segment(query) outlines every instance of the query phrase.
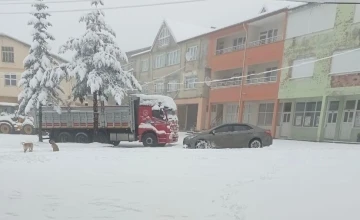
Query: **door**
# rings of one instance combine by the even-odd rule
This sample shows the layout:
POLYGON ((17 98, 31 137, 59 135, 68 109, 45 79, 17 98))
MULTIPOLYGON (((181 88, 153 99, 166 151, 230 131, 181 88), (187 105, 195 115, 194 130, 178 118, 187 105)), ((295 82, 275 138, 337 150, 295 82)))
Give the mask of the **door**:
POLYGON ((288 138, 290 135, 291 127, 291 123, 290 119, 291 117, 292 103, 284 103, 280 121, 280 137, 284 137, 288 138))
POLYGON ((355 111, 356 104, 356 100, 347 100, 345 104, 343 115, 340 128, 340 137, 339 135, 340 140, 349 141, 350 141, 350 137, 352 129, 354 125, 355 111))
POLYGON ((231 138, 234 142, 231 147, 241 147, 245 148, 248 147, 250 141, 253 137, 253 133, 252 135, 253 130, 250 126, 246 125, 238 124, 240 125, 233 125, 233 131, 231 135, 234 136, 231 138))
POLYGON ((210 136, 210 138, 209 138, 212 145, 216 148, 230 148, 233 144, 235 141, 233 140, 234 136, 232 134, 231 136, 232 130, 232 126, 230 125, 224 125, 215 129, 214 132, 215 134, 210 136))
POLYGON ((257 112, 255 103, 245 103, 244 105, 244 109, 242 122, 245 123, 252 124, 256 124, 256 120, 257 116, 256 111, 257 112), (256 114, 255 117, 252 117, 252 113, 255 114, 256 114))
POLYGON ((330 101, 328 105, 328 110, 327 110, 325 127, 324 138, 333 140, 335 138, 336 126, 338 113, 339 105, 339 101, 330 101))
POLYGON ((224 115, 225 117, 223 122, 226 123, 231 123, 238 122, 239 106, 238 104, 226 104, 224 105, 225 113, 224 115))

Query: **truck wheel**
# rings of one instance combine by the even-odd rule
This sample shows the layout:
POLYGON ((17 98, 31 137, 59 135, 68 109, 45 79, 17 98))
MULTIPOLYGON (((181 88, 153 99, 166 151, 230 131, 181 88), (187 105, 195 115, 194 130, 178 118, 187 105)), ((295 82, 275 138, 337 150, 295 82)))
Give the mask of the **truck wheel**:
POLYGON ((0 125, 0 133, 5 134, 10 134, 12 132, 12 128, 9 124, 5 123, 1 124, 0 125))
POLYGON ((158 145, 157 141, 157 137, 153 134, 151 133, 147 133, 149 134, 145 134, 142 139, 143 145, 146 147, 153 147, 158 145))
POLYGON ((24 125, 22 128, 22 133, 27 135, 31 135, 34 134, 34 127, 30 125, 26 124, 28 125, 24 125))
POLYGON ((65 143, 72 142, 72 137, 70 133, 68 132, 61 132, 58 136, 58 140, 57 142, 61 143, 65 143))
POLYGON ((78 133, 77 133, 75 137, 75 142, 78 143, 89 143, 89 138, 87 134, 82 132, 78 133))
POLYGON ((116 147, 117 146, 120 144, 120 141, 111 141, 111 144, 116 147))

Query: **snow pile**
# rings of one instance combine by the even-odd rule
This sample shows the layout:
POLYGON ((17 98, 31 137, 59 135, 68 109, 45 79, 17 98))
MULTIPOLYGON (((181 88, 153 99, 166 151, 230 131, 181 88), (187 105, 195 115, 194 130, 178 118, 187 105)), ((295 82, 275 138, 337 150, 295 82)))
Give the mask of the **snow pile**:
POLYGON ((144 129, 150 129, 154 131, 158 134, 166 134, 166 132, 162 130, 158 131, 160 130, 158 130, 152 125, 148 123, 141 123, 139 126, 139 128, 144 129))
POLYGON ((176 104, 172 98, 167 96, 161 95, 154 95, 136 94, 132 94, 140 98, 140 104, 143 105, 154 106, 159 104, 160 101, 162 107, 163 106, 164 106, 173 110, 177 110, 177 108, 176 104))
POLYGON ((105 147, 101 144, 59 144, 60 152, 52 152, 51 146, 47 142, 35 143, 34 152, 23 154, 20 142, 27 140, 37 142, 37 136, 0 135, 1 144, 0 153, 1 194, 0 199, 0 220, 47 219, 137 219, 160 220, 164 219, 185 220, 209 220, 335 220, 344 219, 355 220, 360 219, 358 208, 360 202, 359 189, 360 181, 359 168, 360 148, 355 145, 318 143, 275 140, 273 147, 258 149, 190 150, 182 148, 180 139, 177 146, 162 148, 145 148, 139 143, 121 142, 120 148, 105 147))
POLYGON ((115 40, 116 34, 112 29, 105 21, 105 16, 103 12, 99 7, 104 5, 103 0, 92 0, 91 4, 95 9, 81 17, 79 21, 86 25, 86 32, 78 38, 70 38, 65 45, 60 48, 60 54, 69 51, 75 52, 73 60, 67 67, 67 72, 69 76, 76 79, 76 83, 73 89, 73 94, 74 98, 84 101, 89 92, 94 95, 94 101, 99 94, 101 100, 106 99, 110 94, 120 106, 122 100, 127 93, 127 91, 132 89, 141 90, 141 87, 137 80, 130 71, 125 71, 122 67, 120 61, 128 62, 126 54, 121 51, 115 40))

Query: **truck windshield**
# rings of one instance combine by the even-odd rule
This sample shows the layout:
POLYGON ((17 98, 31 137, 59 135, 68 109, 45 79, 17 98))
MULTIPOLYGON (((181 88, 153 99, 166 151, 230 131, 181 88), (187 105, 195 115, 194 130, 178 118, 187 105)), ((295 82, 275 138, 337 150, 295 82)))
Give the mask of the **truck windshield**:
POLYGON ((167 118, 163 109, 162 108, 160 109, 152 110, 152 113, 153 117, 163 120, 167 120, 167 118))

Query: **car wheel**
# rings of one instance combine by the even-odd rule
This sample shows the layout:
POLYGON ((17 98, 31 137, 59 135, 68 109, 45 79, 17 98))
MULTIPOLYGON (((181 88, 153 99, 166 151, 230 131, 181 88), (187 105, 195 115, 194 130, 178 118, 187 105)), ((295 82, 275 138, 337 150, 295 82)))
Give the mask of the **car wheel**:
POLYGON ((204 140, 200 140, 196 142, 195 147, 197 149, 208 149, 212 148, 211 144, 204 140))
POLYGON ((251 148, 262 148, 262 144, 261 140, 257 139, 254 139, 250 141, 249 146, 251 148))
POLYGON ((142 139, 143 145, 146 147, 153 147, 158 145, 157 141, 157 137, 153 134, 150 133, 146 134, 145 134, 142 139))
POLYGON ((12 128, 9 124, 3 123, 4 124, 0 124, 0 133, 5 134, 10 134, 12 130, 12 128))

